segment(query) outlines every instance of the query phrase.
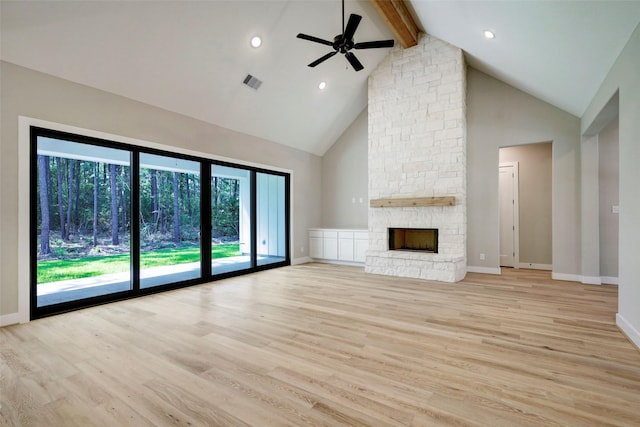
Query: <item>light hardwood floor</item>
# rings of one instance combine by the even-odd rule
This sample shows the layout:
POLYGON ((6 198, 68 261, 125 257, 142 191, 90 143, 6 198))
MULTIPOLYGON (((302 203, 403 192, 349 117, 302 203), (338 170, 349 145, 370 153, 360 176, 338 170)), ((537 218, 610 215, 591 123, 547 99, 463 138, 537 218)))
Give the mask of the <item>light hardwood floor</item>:
POLYGON ((364 274, 361 268, 306 263, 142 298, 96 307, 0 329, 0 424, 12 426, 232 426, 311 425, 424 426, 447 425, 508 426, 627 426, 640 425, 640 353, 616 327, 617 287, 593 286, 551 280, 548 271, 506 270, 502 276, 471 274, 461 283, 447 284, 364 274))

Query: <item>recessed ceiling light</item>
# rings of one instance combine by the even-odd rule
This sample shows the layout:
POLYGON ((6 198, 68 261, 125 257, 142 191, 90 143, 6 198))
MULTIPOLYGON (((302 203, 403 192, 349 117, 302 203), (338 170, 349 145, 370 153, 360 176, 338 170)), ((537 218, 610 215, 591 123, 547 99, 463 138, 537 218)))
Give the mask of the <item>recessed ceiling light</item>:
POLYGON ((325 81, 323 81, 319 83, 318 87, 320 90, 324 90, 326 88, 327 84, 325 81))
POLYGON ((252 47, 256 48, 260 47, 262 43, 262 39, 258 36, 253 36, 255 37, 252 37, 250 42, 252 47))
POLYGON ((493 31, 489 30, 484 30, 483 35, 484 33, 485 38, 490 39, 494 39, 495 37, 495 35, 493 31))

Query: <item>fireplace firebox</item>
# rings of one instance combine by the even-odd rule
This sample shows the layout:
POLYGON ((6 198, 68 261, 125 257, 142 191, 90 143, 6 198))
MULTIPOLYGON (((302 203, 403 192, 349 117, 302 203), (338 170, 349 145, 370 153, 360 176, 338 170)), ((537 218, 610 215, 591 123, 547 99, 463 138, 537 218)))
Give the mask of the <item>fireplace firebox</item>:
POLYGON ((397 228, 388 228, 389 242, 389 250, 414 251, 433 253, 438 253, 438 229, 397 228))

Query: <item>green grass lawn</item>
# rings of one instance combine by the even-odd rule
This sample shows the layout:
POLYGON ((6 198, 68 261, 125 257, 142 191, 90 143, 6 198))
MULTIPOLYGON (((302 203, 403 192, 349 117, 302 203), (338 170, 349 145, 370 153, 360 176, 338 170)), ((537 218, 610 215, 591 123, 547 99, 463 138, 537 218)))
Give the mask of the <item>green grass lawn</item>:
MULTIPOLYGON (((125 272, 130 270, 130 254, 125 254, 117 255, 90 257, 62 260, 46 260, 38 262, 37 269, 37 283, 46 283, 64 280, 83 278, 113 273, 125 272)), ((188 248, 166 249, 141 253, 141 268, 144 269, 153 267, 198 262, 200 258, 200 247, 189 247, 188 248)), ((220 244, 212 246, 212 258, 223 258, 241 255, 238 244, 220 244)))

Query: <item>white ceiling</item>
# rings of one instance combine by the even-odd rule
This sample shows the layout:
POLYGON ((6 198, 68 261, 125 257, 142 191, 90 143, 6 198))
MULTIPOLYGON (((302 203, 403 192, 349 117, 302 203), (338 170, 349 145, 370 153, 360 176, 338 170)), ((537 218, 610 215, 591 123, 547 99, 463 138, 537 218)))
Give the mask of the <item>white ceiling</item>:
MULTIPOLYGON (((329 40, 341 31, 340 0, 126 1, 1 1, 1 32, 0 59, 120 95, 322 156, 367 104, 367 76, 388 53, 389 49, 360 50, 355 52, 366 69, 356 74, 339 55, 312 69, 305 65, 328 52, 331 48, 295 38, 298 31, 329 40), (245 86, 241 82, 249 72, 264 82, 257 92, 245 86), (255 33, 262 36, 265 44, 259 49, 250 48, 249 40, 255 33), (322 79, 329 84, 323 92, 316 87, 322 79)), ((464 49, 471 65, 575 115, 580 117, 640 19, 640 1, 450 1, 412 0, 411 4, 422 27, 429 33, 464 49), (488 27, 496 32, 496 40, 484 40, 481 32, 488 27)), ((356 35, 356 42, 394 38, 368 0, 346 0, 346 12, 364 16, 356 35)))
MULTIPOLYGON (((344 57, 337 56, 312 69, 307 64, 331 51, 330 47, 295 38, 301 32, 330 40, 342 31, 341 0, 299 1, 274 0, 250 1, 1 1, 1 58, 6 61, 137 100, 221 126, 321 155, 327 150, 367 105, 367 75, 387 54, 389 49, 358 50, 355 54, 366 68, 361 72, 352 71, 344 57), (248 73, 264 81, 257 92, 241 83, 248 73), (248 42, 255 33, 264 39, 263 47, 255 50, 248 42), (327 87, 323 92, 318 89, 319 81, 327 81, 327 87)), ((346 14, 357 13, 363 17, 355 36, 355 42, 393 38, 392 33, 370 3, 363 1, 346 1, 346 14)))
POLYGON ((411 0, 414 10, 425 31, 463 49, 470 65, 580 118, 640 20, 640 0, 613 1, 580 0, 458 1, 428 0, 411 0), (484 39, 483 32, 486 28, 495 32, 496 38, 492 40, 484 39))

